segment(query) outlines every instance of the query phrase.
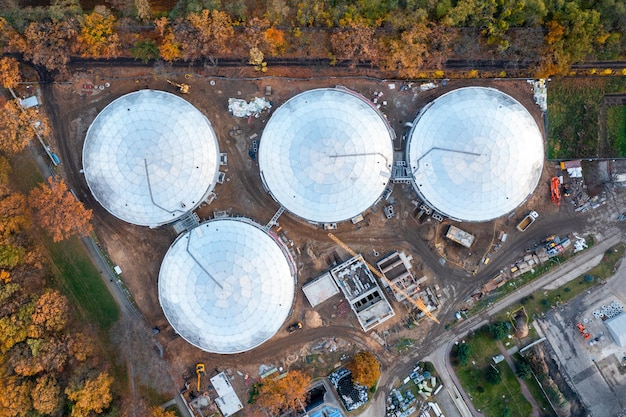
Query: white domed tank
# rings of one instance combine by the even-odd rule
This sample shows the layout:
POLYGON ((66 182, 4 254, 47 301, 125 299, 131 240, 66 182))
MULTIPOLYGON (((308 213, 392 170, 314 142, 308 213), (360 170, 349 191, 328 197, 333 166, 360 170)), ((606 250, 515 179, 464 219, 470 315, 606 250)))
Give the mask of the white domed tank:
POLYGON ((451 91, 441 96, 423 108, 416 118, 408 138, 407 157, 412 175, 414 187, 421 198, 437 211, 455 220, 474 222, 488 221, 509 213, 523 203, 535 190, 542 172, 544 157, 543 135, 528 110, 515 99, 496 89, 480 87, 468 87, 451 91))
POLYGON ((155 227, 173 222, 198 206, 210 193, 216 184, 219 173, 219 150, 217 138, 209 121, 201 112, 188 102, 177 96, 161 91, 143 90, 124 95, 112 102, 101 111, 88 129, 83 149, 83 167, 87 183, 97 201, 111 214, 129 223, 145 226, 155 227))
POLYGON ((343 88, 322 88, 301 93, 287 101, 274 112, 263 132, 259 147, 259 166, 263 183, 273 197, 287 210, 297 216, 313 223, 330 223, 348 220, 360 214, 374 204, 381 196, 391 177, 393 158, 393 131, 384 117, 372 103, 359 94, 343 88))
POLYGON ((220 218, 205 222, 178 237, 166 254, 162 263, 158 282, 159 300, 167 319, 178 334, 191 344, 207 352, 226 354, 240 353, 255 348, 269 339, 279 330, 288 316, 293 301, 295 288, 295 265, 287 249, 259 225, 247 219, 239 218, 220 218))

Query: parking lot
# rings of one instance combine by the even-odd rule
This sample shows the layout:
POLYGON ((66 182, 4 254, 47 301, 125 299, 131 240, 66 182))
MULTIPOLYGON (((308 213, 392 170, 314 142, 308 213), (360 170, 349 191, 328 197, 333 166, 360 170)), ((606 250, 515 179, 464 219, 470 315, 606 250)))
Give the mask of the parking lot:
POLYGON ((539 327, 544 334, 553 351, 553 357, 571 387, 573 384, 580 399, 593 416, 613 416, 626 412, 626 370, 623 359, 626 355, 626 347, 617 347, 602 319, 597 317, 597 312, 603 310, 603 306, 610 309, 612 303, 616 302, 626 308, 626 263, 622 263, 615 277, 604 284, 564 305, 555 308, 542 319, 538 321, 539 327), (587 339, 577 327, 580 322, 590 335, 587 339))

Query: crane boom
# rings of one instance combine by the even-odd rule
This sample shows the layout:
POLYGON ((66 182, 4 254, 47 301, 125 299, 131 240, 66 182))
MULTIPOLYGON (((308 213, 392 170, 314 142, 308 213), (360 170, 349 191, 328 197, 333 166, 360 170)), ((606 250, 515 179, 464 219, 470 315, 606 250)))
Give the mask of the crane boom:
POLYGON ((439 321, 425 305, 421 298, 414 299, 407 294, 404 290, 387 278, 381 273, 358 254, 333 234, 329 232, 327 236, 351 255, 356 257, 360 257, 363 262, 377 277, 385 282, 396 291, 402 295, 411 303, 428 317, 432 320, 439 324, 439 321))

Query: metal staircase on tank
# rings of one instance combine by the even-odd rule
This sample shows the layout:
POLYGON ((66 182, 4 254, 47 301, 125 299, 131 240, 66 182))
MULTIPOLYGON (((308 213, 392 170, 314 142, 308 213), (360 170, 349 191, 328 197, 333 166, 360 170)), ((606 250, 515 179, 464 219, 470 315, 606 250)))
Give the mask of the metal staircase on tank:
POLYGON ((174 222, 173 227, 176 233, 179 234, 192 229, 200 225, 200 221, 199 216, 195 212, 191 211, 193 212, 189 212, 181 218, 175 223, 174 222))
POLYGON ((274 215, 266 225, 265 224, 264 230, 269 231, 273 226, 277 224, 278 218, 284 213, 285 209, 282 205, 280 207, 274 215))

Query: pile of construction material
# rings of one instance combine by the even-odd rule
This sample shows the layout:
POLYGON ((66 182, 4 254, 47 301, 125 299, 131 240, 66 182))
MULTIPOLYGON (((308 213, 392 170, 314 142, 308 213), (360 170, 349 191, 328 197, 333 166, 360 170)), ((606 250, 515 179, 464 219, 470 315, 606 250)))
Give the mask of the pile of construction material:
POLYGON ((366 387, 353 383, 351 372, 344 368, 342 368, 332 373, 328 377, 331 383, 335 388, 345 407, 349 411, 355 410, 365 404, 368 400, 368 391, 366 387))
POLYGON ((407 391, 404 395, 397 389, 393 389, 387 398, 386 413, 387 417, 408 417, 416 411, 416 403, 417 401, 414 395, 411 391, 407 391))
POLYGON ((261 112, 267 109, 269 110, 272 106, 271 102, 263 98, 256 97, 249 102, 249 103, 242 99, 230 98, 228 100, 228 107, 229 111, 233 116, 238 117, 252 117, 250 116, 258 117, 261 112))

